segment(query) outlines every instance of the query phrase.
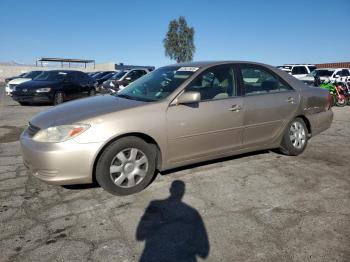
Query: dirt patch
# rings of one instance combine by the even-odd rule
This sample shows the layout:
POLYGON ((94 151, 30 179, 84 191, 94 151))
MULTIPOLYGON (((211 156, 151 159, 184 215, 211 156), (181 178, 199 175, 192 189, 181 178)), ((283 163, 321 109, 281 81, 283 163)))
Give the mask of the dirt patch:
POLYGON ((9 126, 0 126, 0 131, 1 129, 0 136, 0 143, 6 143, 18 141, 22 132, 24 131, 25 127, 9 126))

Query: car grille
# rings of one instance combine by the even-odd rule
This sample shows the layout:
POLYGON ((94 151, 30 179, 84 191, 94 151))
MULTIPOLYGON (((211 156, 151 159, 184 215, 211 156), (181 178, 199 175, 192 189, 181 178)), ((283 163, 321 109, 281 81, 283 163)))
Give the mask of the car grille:
POLYGON ((27 130, 29 135, 32 137, 41 130, 40 129, 40 128, 35 126, 30 123, 29 122, 28 128, 27 130))

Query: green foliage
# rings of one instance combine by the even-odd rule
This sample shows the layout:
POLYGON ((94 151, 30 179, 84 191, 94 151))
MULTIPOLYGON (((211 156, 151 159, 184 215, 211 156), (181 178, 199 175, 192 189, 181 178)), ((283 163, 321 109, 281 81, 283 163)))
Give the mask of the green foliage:
POLYGON ((163 42, 165 50, 165 55, 172 59, 177 61, 177 63, 183 62, 192 61, 195 50, 194 39, 194 27, 188 27, 185 17, 180 16, 178 20, 174 20, 170 21, 168 31, 165 38, 163 42))

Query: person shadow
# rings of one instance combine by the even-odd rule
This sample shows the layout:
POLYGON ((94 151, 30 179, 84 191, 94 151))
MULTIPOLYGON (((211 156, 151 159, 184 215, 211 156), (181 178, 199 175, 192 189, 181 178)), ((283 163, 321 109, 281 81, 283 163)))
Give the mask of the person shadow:
POLYGON ((155 200, 150 203, 140 221, 136 233, 136 239, 139 241, 145 241, 145 247, 139 261, 142 262, 152 262, 156 261, 167 262, 196 262, 198 257, 204 259, 208 256, 210 247, 206 229, 202 219, 198 211, 192 207, 181 201, 185 193, 185 183, 180 180, 175 180, 170 187, 170 196, 163 200, 155 200))

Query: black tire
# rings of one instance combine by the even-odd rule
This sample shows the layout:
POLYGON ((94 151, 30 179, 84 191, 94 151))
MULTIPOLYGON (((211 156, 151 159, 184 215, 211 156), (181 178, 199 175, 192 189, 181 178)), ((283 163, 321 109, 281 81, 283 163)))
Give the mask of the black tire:
POLYGON ((61 91, 57 91, 54 96, 53 100, 53 104, 56 105, 63 103, 64 101, 65 94, 61 91))
POLYGON ((287 155, 292 156, 296 156, 300 154, 304 151, 307 146, 308 140, 308 130, 306 125, 303 119, 301 118, 296 118, 293 120, 287 125, 283 135, 282 141, 279 149, 281 153, 287 155), (302 126, 305 133, 305 141, 302 147, 300 148, 296 147, 291 140, 291 128, 294 123, 298 123, 302 126))
POLYGON ((22 106, 26 106, 30 104, 27 102, 20 102, 18 103, 22 106))
POLYGON ((88 95, 91 96, 95 96, 96 94, 96 92, 95 88, 91 88, 93 89, 90 89, 88 95))
POLYGON ((345 96, 344 101, 345 102, 341 103, 338 101, 336 102, 336 106, 340 107, 344 107, 347 103, 347 100, 345 96))
POLYGON ((147 143, 143 140, 137 137, 129 136, 131 137, 125 137, 117 140, 105 148, 98 160, 95 173, 96 179, 99 185, 108 192, 114 195, 120 196, 133 194, 141 191, 148 186, 155 174, 156 166, 156 152, 155 147, 147 143), (128 150, 130 148, 135 148, 142 151, 148 160, 148 168, 146 174, 141 181, 134 186, 127 188, 120 186, 116 185, 112 179, 110 172, 110 167, 116 156, 120 152, 124 150, 128 150))

